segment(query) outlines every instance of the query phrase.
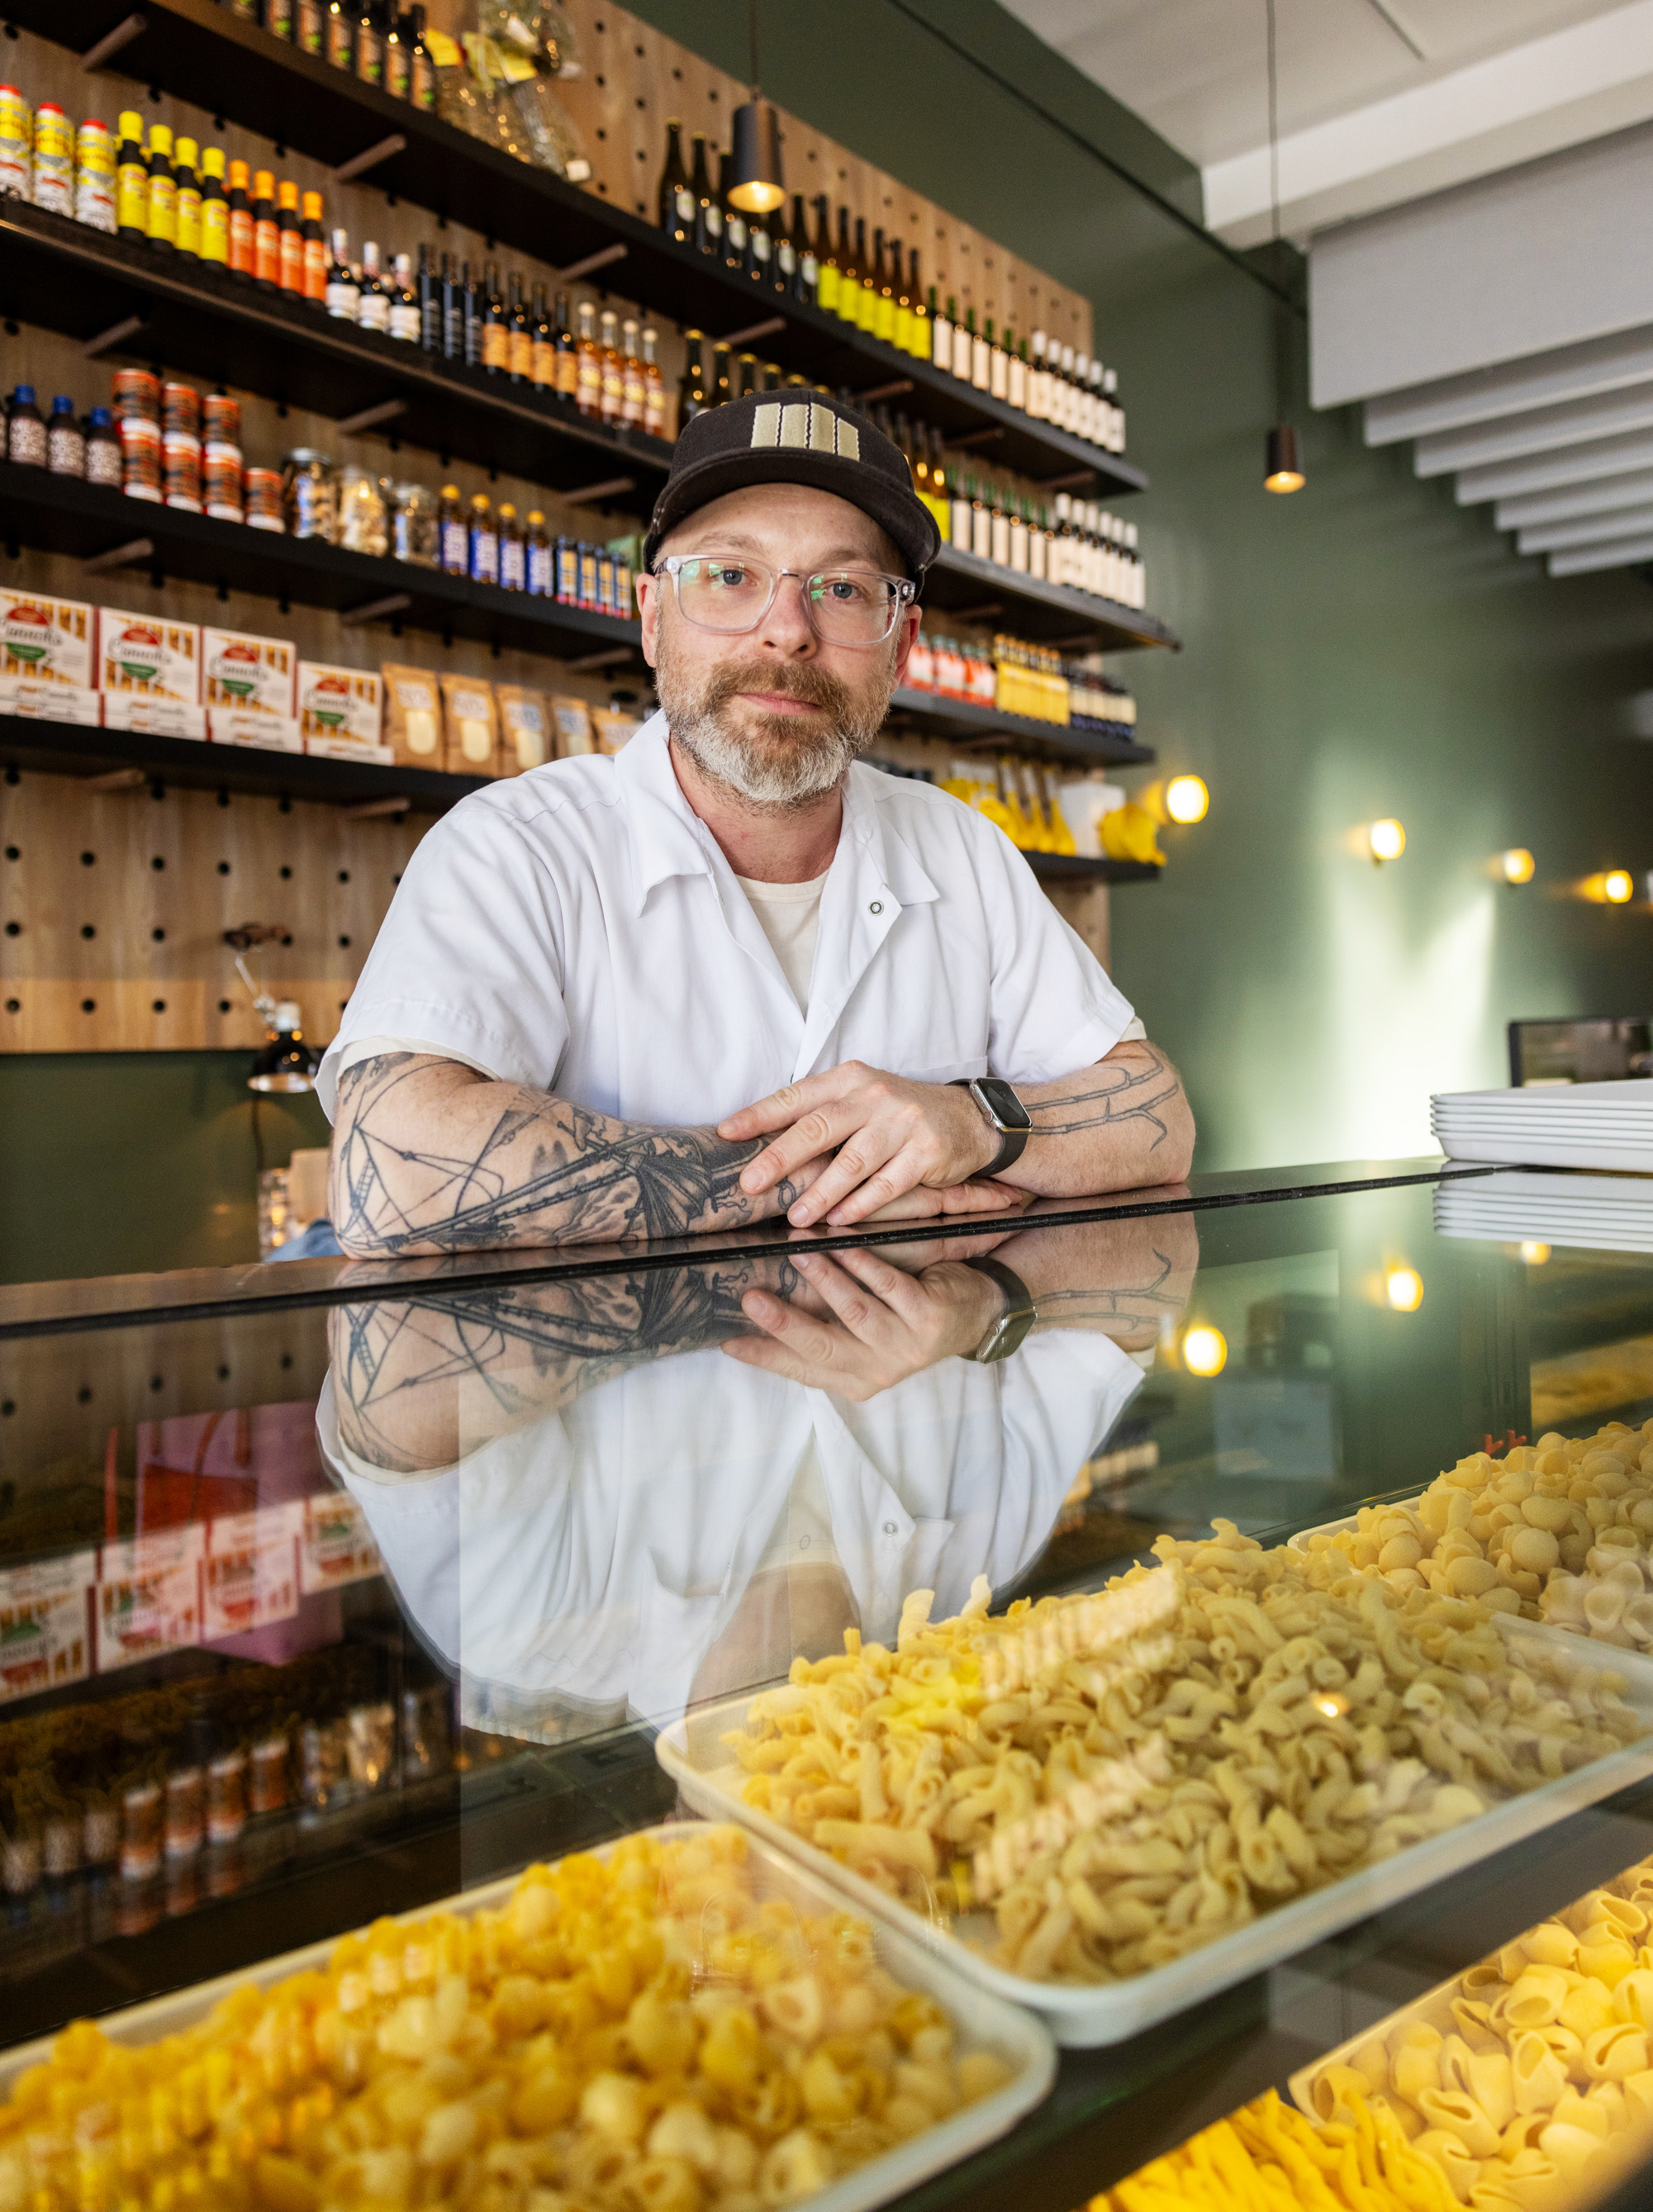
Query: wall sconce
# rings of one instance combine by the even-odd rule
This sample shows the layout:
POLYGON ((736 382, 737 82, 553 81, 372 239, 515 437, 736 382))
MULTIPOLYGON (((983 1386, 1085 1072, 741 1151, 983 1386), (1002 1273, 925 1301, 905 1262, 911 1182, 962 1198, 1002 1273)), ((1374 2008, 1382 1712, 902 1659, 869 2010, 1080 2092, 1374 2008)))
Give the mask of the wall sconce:
POLYGON ((1530 884, 1535 873, 1535 861, 1533 854, 1525 848, 1513 848, 1506 850, 1500 856, 1499 865, 1504 881, 1513 887, 1530 884))
POLYGON ((1410 1267, 1396 1266, 1387 1269, 1384 1280, 1385 1295, 1391 1309, 1397 1312, 1411 1313, 1419 1310, 1424 1296, 1424 1286, 1419 1273, 1410 1267))
POLYGON ((1212 1326, 1203 1324, 1189 1328, 1184 1334, 1182 1343, 1182 1363, 1188 1372, 1203 1378, 1213 1377, 1221 1372, 1226 1364, 1228 1351, 1226 1340, 1221 1331, 1212 1326))
POLYGON ((1622 905, 1629 902, 1633 896, 1634 881, 1629 871, 1619 868, 1598 872, 1586 879, 1581 887, 1583 896, 1593 902, 1622 905))
POLYGON ((1522 1240, 1519 1247, 1520 1257, 1524 1263, 1529 1266, 1541 1266, 1547 1263, 1551 1256, 1551 1245, 1538 1240, 1522 1240))
POLYGON ((1373 822, 1367 831, 1367 843, 1373 861, 1377 864, 1398 859, 1405 851, 1407 840, 1404 827, 1398 819, 1386 817, 1373 822))
POLYGON ((1296 492, 1306 484, 1306 476, 1301 466, 1295 427, 1289 423, 1281 423, 1269 429, 1267 439, 1264 489, 1271 493, 1285 495, 1296 492))
POLYGON ((1140 793, 1135 804, 1158 824, 1190 825, 1202 820, 1209 810, 1209 790, 1201 778, 1190 773, 1153 782, 1140 793))

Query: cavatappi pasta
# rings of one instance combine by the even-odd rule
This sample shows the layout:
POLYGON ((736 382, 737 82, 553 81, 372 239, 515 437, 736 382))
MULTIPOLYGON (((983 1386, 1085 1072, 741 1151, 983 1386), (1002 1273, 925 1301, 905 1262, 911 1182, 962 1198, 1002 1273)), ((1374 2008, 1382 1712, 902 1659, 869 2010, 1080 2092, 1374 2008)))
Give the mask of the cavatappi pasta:
POLYGON ((91 2205, 143 2212, 391 2212, 438 2204, 487 2212, 764 2212, 797 2202, 1009 2078, 991 2052, 955 2053, 948 2021, 931 1997, 902 1989, 877 1963, 869 1925, 848 1912, 804 1919, 784 1899, 758 1900, 739 1831, 692 1826, 680 1843, 629 1838, 604 1863, 586 1855, 527 1870, 501 1909, 375 1926, 337 1945, 325 1970, 230 1994, 201 2025, 136 2049, 113 2044, 88 2021, 58 2037, 50 2061, 23 2074, 0 2113, 0 2212, 76 2212, 91 2205))
POLYGON ((957 1620, 931 1624, 927 1592, 908 1600, 894 1651, 847 1633, 843 1655, 793 1663, 788 1684, 753 1699, 746 1728, 726 1739, 744 1770, 742 1799, 922 1911, 952 1916, 990 1901, 997 1933, 981 1939, 997 1964, 1030 1978, 1091 1984, 1124 1979, 1185 1954, 1296 1896, 1477 1815, 1496 1799, 1536 1787, 1643 1734, 1620 1676, 1506 1635, 1472 1604, 1347 1571, 1319 1588, 1311 1560, 1285 1547, 1267 1550, 1221 1521, 1209 1540, 1157 1540, 1158 1568, 1133 1568, 1099 1601, 1051 1598, 989 1618, 985 1582, 957 1620))
POLYGON ((1338 2127, 1389 2122, 1444 2175, 1455 2202, 1484 2212, 1550 2212, 1589 2202, 1628 2164, 1646 2154, 1653 2117, 1653 1863, 1588 1895, 1463 1974, 1446 1996, 1374 2033, 1344 2062, 1331 2062, 1310 2076, 1310 2093, 1318 2118, 1338 2127))
POLYGON ((1361 1508, 1353 1529, 1311 1536, 1304 1547, 1325 1567, 1344 1559, 1404 1593, 1421 1589, 1465 1598, 1583 1633, 1622 1648, 1653 1647, 1653 1419, 1635 1429, 1611 1422, 1589 1437, 1570 1439, 1553 1431, 1498 1458, 1476 1452, 1441 1474, 1415 1502, 1361 1508))
POLYGON ((1389 2112, 1363 2107, 1336 2124, 1316 2124, 1270 2091, 1146 2166, 1091 2202, 1087 2212, 1457 2212, 1458 2202, 1433 2164, 1415 2152, 1389 2112))

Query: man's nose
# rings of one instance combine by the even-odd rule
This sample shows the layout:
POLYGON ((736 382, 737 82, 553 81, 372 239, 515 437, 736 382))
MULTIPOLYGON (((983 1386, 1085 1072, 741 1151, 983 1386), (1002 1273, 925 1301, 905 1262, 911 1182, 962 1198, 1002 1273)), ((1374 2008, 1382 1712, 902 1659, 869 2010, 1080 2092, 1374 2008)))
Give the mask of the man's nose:
POLYGON ((814 652, 817 642, 808 616, 805 578, 787 572, 779 578, 774 599, 757 630, 757 641, 777 652, 798 657, 814 652))

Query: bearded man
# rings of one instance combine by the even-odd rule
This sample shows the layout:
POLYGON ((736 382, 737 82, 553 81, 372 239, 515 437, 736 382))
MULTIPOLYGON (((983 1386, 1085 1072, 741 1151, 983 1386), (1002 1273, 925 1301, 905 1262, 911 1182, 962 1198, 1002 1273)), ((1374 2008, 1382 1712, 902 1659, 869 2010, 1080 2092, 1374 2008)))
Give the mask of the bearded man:
POLYGON ((939 538, 896 447, 849 409, 805 394, 751 398, 702 415, 684 428, 651 524, 638 582, 645 655, 656 672, 660 708, 618 757, 562 760, 465 799, 418 846, 320 1071, 319 1094, 334 1121, 330 1213, 346 1252, 370 1258, 725 1230, 780 1214, 798 1228, 1008 1210, 1028 1201, 1179 1181, 1189 1167, 1194 1127, 1179 1079, 1000 830, 945 793, 857 763, 875 738, 920 626, 915 599, 939 538))

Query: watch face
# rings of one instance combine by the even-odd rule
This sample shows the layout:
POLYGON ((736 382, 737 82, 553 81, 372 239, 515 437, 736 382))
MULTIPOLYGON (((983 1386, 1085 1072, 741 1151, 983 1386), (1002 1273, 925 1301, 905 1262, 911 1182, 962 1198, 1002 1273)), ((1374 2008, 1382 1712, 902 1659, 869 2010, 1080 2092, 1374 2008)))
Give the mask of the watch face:
POLYGON ((984 1077, 978 1079, 974 1087, 991 1113, 997 1126, 1005 1131, 1029 1131, 1031 1126, 1030 1115, 1010 1084, 1000 1078, 984 1077))

